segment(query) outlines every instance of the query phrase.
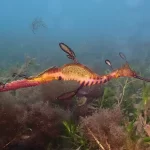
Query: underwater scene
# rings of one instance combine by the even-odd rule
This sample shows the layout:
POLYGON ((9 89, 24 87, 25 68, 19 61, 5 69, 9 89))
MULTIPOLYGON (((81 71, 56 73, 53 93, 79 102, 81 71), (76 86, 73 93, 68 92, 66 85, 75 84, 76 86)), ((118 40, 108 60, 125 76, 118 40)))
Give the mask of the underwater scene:
POLYGON ((150 0, 61 0, 0 0, 0 150, 150 150, 150 0))

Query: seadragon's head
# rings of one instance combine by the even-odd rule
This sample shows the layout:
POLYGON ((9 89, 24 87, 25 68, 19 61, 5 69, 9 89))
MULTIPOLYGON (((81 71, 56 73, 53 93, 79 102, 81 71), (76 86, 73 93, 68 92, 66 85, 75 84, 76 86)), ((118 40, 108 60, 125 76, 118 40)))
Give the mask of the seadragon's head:
MULTIPOLYGON (((150 82, 150 79, 145 78, 140 76, 133 70, 131 68, 129 64, 126 59, 125 55, 123 53, 119 53, 120 57, 126 61, 126 62, 123 66, 118 69, 115 70, 110 73, 110 76, 113 78, 126 77, 130 77, 146 81, 146 82, 150 82)), ((107 60, 104 62, 112 68, 110 69, 113 69, 112 66, 111 62, 108 60, 107 60)))

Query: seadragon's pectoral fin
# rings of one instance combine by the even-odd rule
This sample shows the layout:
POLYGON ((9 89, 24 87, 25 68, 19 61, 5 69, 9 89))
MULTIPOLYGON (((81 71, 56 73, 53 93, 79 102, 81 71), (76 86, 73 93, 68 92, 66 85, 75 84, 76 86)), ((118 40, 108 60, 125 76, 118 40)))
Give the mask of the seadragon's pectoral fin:
POLYGON ((67 92, 62 94, 56 98, 58 99, 56 100, 67 100, 73 98, 78 92, 82 87, 83 89, 84 83, 84 81, 76 90, 67 92))
POLYGON ((67 100, 75 96, 76 95, 76 91, 71 91, 64 93, 57 97, 57 100, 67 100))

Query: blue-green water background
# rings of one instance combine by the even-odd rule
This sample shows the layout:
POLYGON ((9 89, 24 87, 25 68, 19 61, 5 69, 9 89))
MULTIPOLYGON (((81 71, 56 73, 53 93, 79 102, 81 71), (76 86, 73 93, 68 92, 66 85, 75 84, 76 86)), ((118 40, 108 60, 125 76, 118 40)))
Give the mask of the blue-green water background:
POLYGON ((100 68, 105 65, 103 60, 107 58, 119 65, 117 61, 118 59, 117 52, 121 51, 125 53, 129 60, 143 61, 148 55, 148 51, 150 51, 150 43, 149 45, 150 37, 150 0, 75 0, 10 0, 0 0, 0 67, 5 68, 17 62, 22 63, 24 60, 24 54, 37 58, 37 60, 41 65, 43 69, 53 65, 61 65, 68 62, 67 58, 60 49, 58 45, 59 42, 64 42, 75 51, 79 60, 87 65, 97 64, 100 68), (36 17, 41 17, 48 28, 46 29, 39 29, 34 35, 31 29, 31 24, 36 17))

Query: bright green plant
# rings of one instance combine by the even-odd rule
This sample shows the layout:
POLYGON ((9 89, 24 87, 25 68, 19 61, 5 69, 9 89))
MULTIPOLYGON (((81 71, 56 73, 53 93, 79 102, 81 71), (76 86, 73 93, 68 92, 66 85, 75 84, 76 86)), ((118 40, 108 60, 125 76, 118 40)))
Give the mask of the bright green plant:
POLYGON ((72 122, 74 121, 63 121, 63 124, 65 128, 65 131, 63 136, 61 136, 62 138, 67 140, 67 143, 68 141, 70 145, 71 143, 71 147, 76 148, 74 149, 78 149, 82 150, 81 149, 85 150, 89 150, 88 147, 87 141, 82 135, 80 131, 79 126, 74 123, 72 122))

